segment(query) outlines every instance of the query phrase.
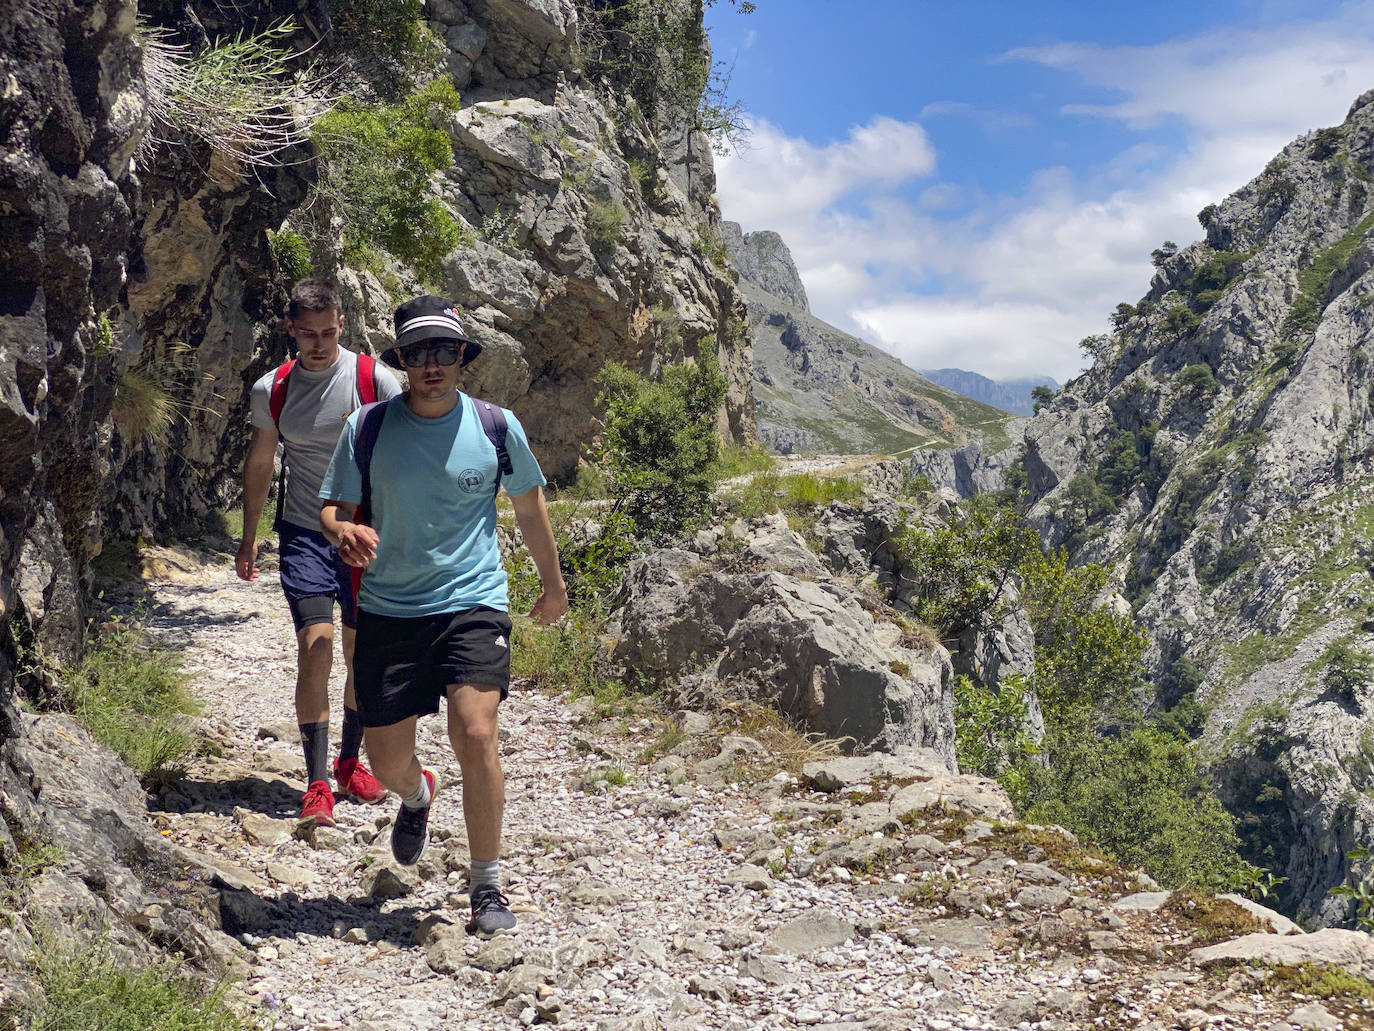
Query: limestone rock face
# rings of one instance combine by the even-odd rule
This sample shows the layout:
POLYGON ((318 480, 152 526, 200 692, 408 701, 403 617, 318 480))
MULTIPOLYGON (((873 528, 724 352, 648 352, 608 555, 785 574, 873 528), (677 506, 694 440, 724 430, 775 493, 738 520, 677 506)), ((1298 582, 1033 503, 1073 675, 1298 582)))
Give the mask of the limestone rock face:
POLYGON ((730 384, 720 429, 741 440, 753 439, 749 347, 742 332, 744 305, 726 269, 701 252, 700 235, 714 233, 712 212, 699 209, 664 167, 668 160, 649 124, 625 111, 617 125, 595 94, 564 83, 547 102, 527 96, 486 100, 460 110, 448 123, 456 159, 444 177, 442 196, 471 226, 504 226, 499 245, 478 241, 451 254, 446 264, 446 290, 470 314, 472 333, 488 350, 470 369, 464 388, 512 407, 525 424, 548 473, 570 472, 598 429, 594 420, 597 373, 613 360, 650 373, 676 361, 715 354, 730 384), (641 184, 631 171, 627 154, 654 154, 657 179, 641 184))
POLYGON ((801 311, 810 311, 805 289, 789 250, 778 233, 766 230, 744 234, 738 223, 727 221, 724 225, 726 243, 742 277, 772 296, 801 311))
POLYGON ((952 669, 948 653, 937 644, 910 642, 898 626, 873 617, 859 602, 855 588, 829 573, 782 519, 735 526, 733 533, 742 543, 743 567, 683 550, 658 550, 632 560, 622 582, 623 605, 610 632, 616 661, 645 681, 666 688, 694 706, 746 699, 778 710, 808 731, 846 740, 854 749, 890 751, 910 746, 930 748, 954 771, 952 669))
MULTIPOLYGON (((1023 436, 1032 521, 1050 544, 1067 544, 1073 560, 1105 562, 1151 638, 1147 661, 1158 708, 1170 707, 1193 691, 1207 714, 1200 743, 1223 801, 1240 816, 1248 858, 1288 879, 1279 891, 1285 913, 1327 925, 1353 921, 1354 911, 1328 889, 1369 876, 1368 862, 1346 854, 1374 844, 1374 768, 1366 732, 1374 708, 1365 656, 1374 651, 1369 513, 1374 510, 1374 375, 1368 350, 1374 338, 1374 211, 1368 180, 1374 153, 1374 91, 1356 99, 1344 124, 1306 134, 1287 146, 1252 182, 1199 215, 1206 237, 1171 255, 1161 253, 1146 297, 1119 309, 1096 362, 1026 426, 1023 436)), ((952 478, 978 487, 997 476, 990 463, 971 461, 952 478)))

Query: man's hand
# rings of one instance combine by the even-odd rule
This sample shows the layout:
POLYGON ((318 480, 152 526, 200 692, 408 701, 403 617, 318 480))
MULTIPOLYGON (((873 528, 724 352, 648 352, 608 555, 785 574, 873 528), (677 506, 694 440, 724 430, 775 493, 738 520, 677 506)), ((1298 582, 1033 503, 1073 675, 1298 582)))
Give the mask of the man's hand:
POLYGON ((379 538, 375 530, 370 526, 349 522, 342 522, 338 528, 339 543, 338 548, 341 558, 350 566, 365 568, 376 558, 376 550, 379 538))
POLYGON ((569 610, 569 603, 566 588, 556 590, 547 590, 542 593, 530 611, 529 616, 538 626, 548 626, 555 622, 569 610))
POLYGON ((246 581, 256 580, 260 574, 256 566, 257 546, 255 539, 244 538, 237 551, 235 561, 235 569, 238 577, 246 581))

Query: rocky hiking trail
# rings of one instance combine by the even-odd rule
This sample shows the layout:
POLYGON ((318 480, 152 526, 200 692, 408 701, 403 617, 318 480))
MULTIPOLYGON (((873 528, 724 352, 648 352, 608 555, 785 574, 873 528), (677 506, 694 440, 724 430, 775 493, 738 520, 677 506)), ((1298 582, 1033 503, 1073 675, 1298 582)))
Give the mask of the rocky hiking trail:
MULTIPOLYGON (((270 565, 255 584, 240 582, 223 558, 170 551, 134 614, 157 639, 182 651, 214 755, 195 759, 183 781, 150 798, 149 817, 157 829, 219 872, 224 929, 241 943, 241 1004, 276 1029, 501 1028, 547 1023, 578 1029, 718 1029, 1235 1028, 1374 1027, 1369 1004, 1351 993, 1320 999, 1297 978, 1235 961, 1261 955, 1289 965, 1329 960, 1362 977, 1374 973, 1374 943, 1356 931, 1248 935, 1233 945, 1209 943, 1287 925, 1276 913, 1159 892, 1053 831, 1019 825, 994 782, 950 775, 924 752, 821 760, 796 777, 781 771, 759 742, 718 727, 710 713, 677 713, 680 743, 649 756, 665 725, 652 715, 596 718, 590 701, 514 688, 502 712, 502 752, 508 781, 503 873, 519 928, 487 942, 467 935, 466 862, 459 778, 440 717, 421 722, 420 753, 441 777, 430 846, 416 868, 396 867, 387 844, 395 797, 375 807, 339 801, 334 829, 296 821, 304 771, 291 712, 295 643, 270 565)), ((342 662, 337 662, 332 702, 342 705, 342 662)))

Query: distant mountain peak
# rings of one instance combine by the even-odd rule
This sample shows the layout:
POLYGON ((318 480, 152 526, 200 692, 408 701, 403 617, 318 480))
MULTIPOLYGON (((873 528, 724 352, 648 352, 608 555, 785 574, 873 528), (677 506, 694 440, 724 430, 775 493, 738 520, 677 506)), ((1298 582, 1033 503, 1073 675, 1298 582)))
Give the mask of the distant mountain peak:
POLYGON ((770 230, 762 230, 744 234, 739 223, 726 220, 723 224, 723 235, 730 256, 743 278, 749 281, 771 296, 805 312, 810 311, 806 292, 789 249, 779 234, 770 230))
POLYGON ((995 381, 978 373, 956 368, 943 368, 935 370, 919 370, 923 376, 938 384, 978 401, 1017 415, 1030 416, 1034 414, 1034 400, 1030 392, 1038 386, 1046 386, 1056 392, 1061 385, 1048 376, 1026 377, 1009 380, 995 381))

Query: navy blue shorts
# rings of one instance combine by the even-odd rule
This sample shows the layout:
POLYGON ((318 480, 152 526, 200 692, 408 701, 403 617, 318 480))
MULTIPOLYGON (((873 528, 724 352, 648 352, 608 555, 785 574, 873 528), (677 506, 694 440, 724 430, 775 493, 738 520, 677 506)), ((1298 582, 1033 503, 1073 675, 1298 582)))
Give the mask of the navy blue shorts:
POLYGON ((352 586, 351 569, 340 557, 336 549, 321 532, 283 523, 279 531, 280 565, 280 581, 297 631, 312 625, 333 622, 333 611, 336 600, 341 610, 341 621, 345 627, 354 628, 357 624, 357 613, 352 586))
POLYGON ((449 684, 486 685, 500 690, 502 700, 507 697, 510 678, 510 646, 511 620, 507 612, 485 607, 409 619, 359 612, 354 663, 355 693, 362 724, 366 727, 390 726, 410 717, 435 714, 449 684))

